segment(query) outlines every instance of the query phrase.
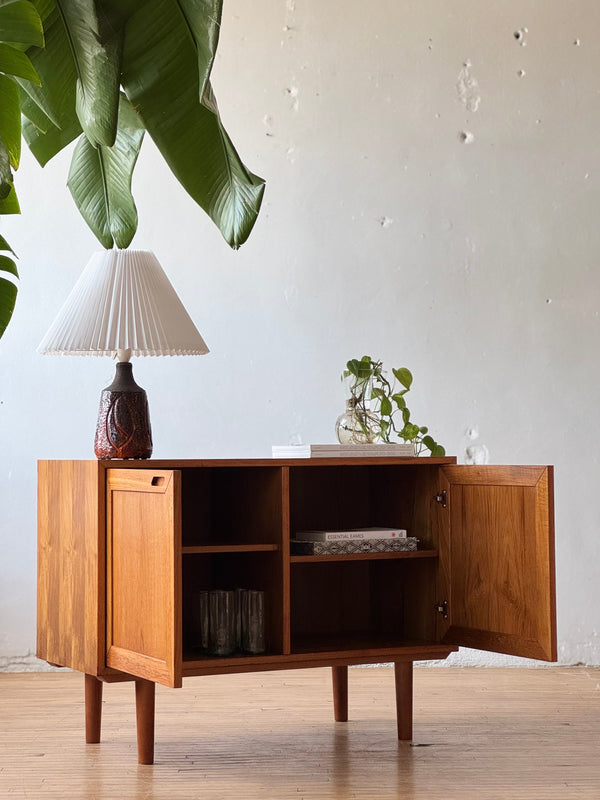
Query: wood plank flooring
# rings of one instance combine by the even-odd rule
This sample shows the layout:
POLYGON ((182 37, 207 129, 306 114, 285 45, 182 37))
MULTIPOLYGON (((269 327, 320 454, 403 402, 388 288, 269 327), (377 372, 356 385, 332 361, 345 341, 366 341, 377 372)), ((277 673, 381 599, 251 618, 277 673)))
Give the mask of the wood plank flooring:
POLYGON ((157 688, 155 766, 138 766, 136 758, 134 684, 106 684, 104 691, 102 743, 84 745, 84 680, 79 673, 0 674, 0 798, 73 798, 77 800, 292 800, 368 800, 565 800, 600 797, 600 669, 574 668, 522 669, 416 668, 414 678, 414 741, 400 744, 396 736, 393 669, 380 667, 349 670, 349 722, 333 722, 330 669, 321 669, 185 679, 183 689, 157 688))

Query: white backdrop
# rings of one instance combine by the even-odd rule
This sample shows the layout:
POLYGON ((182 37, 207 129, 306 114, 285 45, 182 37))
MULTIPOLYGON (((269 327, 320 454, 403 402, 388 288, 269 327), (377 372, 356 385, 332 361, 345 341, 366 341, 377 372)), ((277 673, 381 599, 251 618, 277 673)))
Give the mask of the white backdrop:
MULTIPOLYGON (((382 358, 387 366, 408 366, 416 377, 411 401, 414 417, 462 461, 467 427, 477 426, 494 463, 556 464, 556 534, 559 652, 562 663, 600 664, 600 613, 593 587, 598 583, 598 376, 600 209, 600 7, 595 0, 508 0, 494 4, 471 0, 382 0, 369 5, 355 0, 225 0, 222 37, 213 79, 224 122, 248 167, 268 180, 263 209, 252 236, 238 253, 232 251, 171 175, 149 140, 144 145, 133 184, 141 222, 132 246, 155 251, 212 352, 201 358, 139 359, 133 370, 150 398, 156 457, 266 456, 272 443, 332 441, 334 421, 345 403, 339 377, 346 360, 367 353, 382 358)), ((78 215, 65 187, 70 150, 42 169, 26 153, 16 178, 23 216, 2 221, 2 231, 20 255, 20 294, 13 322, 0 343, 0 440, 3 452, 0 486, 0 669, 35 667, 36 465, 37 458, 90 458, 100 389, 112 380, 111 360, 40 357, 34 349, 98 243, 78 215)), ((507 663, 506 659, 463 650, 451 663, 507 663)))

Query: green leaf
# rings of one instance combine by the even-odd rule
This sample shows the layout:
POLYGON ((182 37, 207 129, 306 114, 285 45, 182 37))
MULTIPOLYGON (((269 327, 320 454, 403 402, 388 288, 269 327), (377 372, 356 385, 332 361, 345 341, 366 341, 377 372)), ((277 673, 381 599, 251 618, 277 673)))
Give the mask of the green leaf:
POLYGON ((408 408, 404 407, 403 409, 402 407, 402 415, 403 421, 405 425, 409 422, 410 416, 410 412, 408 408))
MULTIPOLYGON (((35 118, 43 127, 32 120, 25 115, 22 123, 23 137, 40 165, 43 166, 66 146, 76 139, 83 132, 76 115, 65 128, 59 128, 52 123, 35 104, 30 97, 26 112, 35 118)), ((23 108, 24 115, 26 114, 23 108)))
POLYGON ((0 138, 0 199, 3 199, 7 197, 13 187, 13 177, 10 164, 10 159, 7 147, 4 142, 0 138))
POLYGON ((199 87, 198 100, 202 100, 209 80, 219 39, 223 0, 178 0, 179 6, 195 44, 197 56, 199 87))
POLYGON ((402 393, 396 393, 392 395, 392 399, 396 404, 399 409, 402 409, 406 407, 406 402, 402 393))
POLYGON ((82 215, 103 246, 108 249, 115 244, 120 248, 128 248, 137 228, 137 211, 131 191, 132 174, 139 152, 144 133, 141 123, 125 97, 121 96, 118 131, 114 146, 93 148, 85 135, 81 137, 74 151, 68 182, 69 189, 82 215))
POLYGON ((392 411, 392 404, 389 398, 385 397, 382 397, 381 402, 380 413, 385 416, 391 415, 392 411))
POLYGON ((359 383, 363 383, 373 377, 375 364, 374 363, 369 356, 363 356, 360 360, 356 359, 353 359, 347 363, 348 368, 351 373, 357 377, 359 383))
POLYGON ((95 0, 56 0, 57 8, 63 22, 77 75, 76 94, 76 112, 84 132, 94 146, 101 145, 112 146, 116 137, 119 100, 119 88, 122 48, 122 30, 114 31, 102 12, 98 13, 99 3, 95 0))
POLYGON ((432 450, 431 452, 431 456, 440 457, 441 457, 445 456, 446 452, 444 447, 438 444, 436 444, 432 450))
POLYGON ((357 359, 353 359, 347 362, 347 368, 349 373, 353 375, 357 376, 359 371, 360 363, 357 359))
MULTIPOLYGON (((58 11, 54 9, 48 16, 44 23, 46 45, 43 49, 30 49, 28 53, 42 83, 41 88, 26 81, 18 81, 23 90, 27 93, 50 121, 59 129, 67 129, 77 117, 75 112, 77 75, 65 28, 58 11)), ((31 115, 27 114, 28 118, 32 119, 31 115)))
POLYGON ((421 434, 427 434, 428 432, 428 428, 426 427, 420 427, 419 430, 421 434))
POLYGON ((43 167, 50 159, 78 137, 82 133, 82 129, 74 110, 69 118, 65 118, 62 129, 56 126, 29 95, 21 87, 20 91, 22 119, 22 135, 39 164, 43 167))
POLYGON ((15 284, 10 281, 0 277, 0 337, 2 336, 12 316, 15 305, 18 290, 15 284))
MULTIPOLYGON (((11 318, 15 305, 18 289, 14 282, 5 278, 0 276, 0 337, 2 336, 11 318)), ((18 277, 18 273, 16 265, 12 259, 7 256, 0 256, 0 272, 6 272, 18 277)), ((0 249, 12 251, 10 247, 4 238, 0 236, 0 249)))
POLYGON ((8 251, 12 253, 12 254, 16 256, 16 255, 4 237, 0 235, 0 251, 8 251))
POLYGON ((20 214, 20 208, 15 190, 13 185, 8 195, 4 198, 0 199, 0 215, 20 214))
POLYGON ((176 177, 192 197, 214 221, 231 247, 237 248, 246 240, 256 220, 264 192, 264 181, 247 170, 241 161, 221 122, 212 90, 208 84, 200 102, 196 47, 178 3, 174 0, 148 0, 127 24, 123 61, 122 84, 129 99, 176 177))
MULTIPOLYGON (((43 23, 45 23, 47 19, 50 15, 55 9, 55 4, 54 0, 31 0, 37 11, 43 23)), ((45 31, 45 25, 44 28, 45 31)))
POLYGON ((413 379, 411 372, 407 368, 403 367, 404 368, 395 369, 395 367, 392 371, 394 375, 401 385, 405 387, 407 390, 410 389, 413 379))
POLYGON ((45 132, 53 124, 48 117, 20 85, 18 88, 20 96, 21 112, 22 116, 33 123, 40 131, 45 132))
POLYGON ((12 273, 15 277, 19 277, 17 268, 15 263, 12 259, 7 256, 0 255, 0 271, 12 273))
POLYGON ((379 421, 379 428, 381 439, 385 442, 389 443, 390 439, 389 438, 389 434, 390 422, 383 419, 379 421))
POLYGON ((418 426, 409 423, 404 426, 403 433, 406 439, 411 441, 417 438, 419 431, 418 426))
POLYGON ((436 445, 435 441, 432 437, 428 435, 429 436, 424 436, 422 440, 423 443, 427 448, 431 450, 436 445))
POLYGON ((19 166, 21 146, 21 118, 19 92, 18 87, 13 80, 0 74, 0 138, 4 143, 8 152, 10 164, 15 170, 19 166))
POLYGON ((42 22, 34 5, 28 0, 19 0, 0 6, 0 41, 5 42, 23 44, 29 46, 43 47, 44 41, 42 22))
POLYGON ((7 44, 0 43, 0 72, 10 75, 13 75, 31 82, 40 86, 40 79, 29 57, 24 53, 7 44))

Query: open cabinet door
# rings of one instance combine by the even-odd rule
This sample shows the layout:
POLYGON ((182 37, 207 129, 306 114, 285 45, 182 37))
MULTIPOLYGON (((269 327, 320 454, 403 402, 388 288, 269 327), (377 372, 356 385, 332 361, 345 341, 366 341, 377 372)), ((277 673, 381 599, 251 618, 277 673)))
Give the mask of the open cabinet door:
POLYGON ((180 687, 182 682, 181 563, 181 481, 179 471, 141 469, 107 469, 107 665, 133 675, 172 687, 180 687))
POLYGON ((556 636, 552 467, 462 466, 440 467, 442 479, 438 510, 440 527, 438 598, 439 609, 439 637, 443 642, 513 655, 552 661, 556 661, 556 636))

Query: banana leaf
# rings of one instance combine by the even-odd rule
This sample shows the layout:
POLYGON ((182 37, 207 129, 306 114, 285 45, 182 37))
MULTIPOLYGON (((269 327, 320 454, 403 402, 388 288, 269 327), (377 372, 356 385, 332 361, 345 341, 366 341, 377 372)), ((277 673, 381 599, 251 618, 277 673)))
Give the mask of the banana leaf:
POLYGON ((31 46, 43 47, 44 39, 42 22, 34 5, 28 0, 17 0, 0 7, 0 41, 31 46))
POLYGON ((10 75, 13 75, 41 86, 40 79, 29 57, 23 52, 8 44, 0 43, 0 72, 10 75))
MULTIPOLYGON (((8 280, 0 275, 0 337, 1 337, 11 319, 15 304, 17 295, 17 286, 10 280, 8 280)), ((13 260, 6 256, 0 256, 0 272, 8 272, 18 277, 18 272, 13 260)), ((1 240, 6 244, 5 239, 1 240)))
POLYGON ((20 209, 14 185, 12 185, 8 194, 5 198, 0 198, 0 215, 20 214, 20 209))
POLYGON ((93 147, 86 136, 82 135, 74 151, 68 181, 68 187, 82 215, 91 229, 105 248, 109 249, 115 244, 120 248, 128 247, 136 231, 138 216, 131 190, 132 175, 144 134, 143 126, 124 95, 121 95, 116 141, 112 147, 101 146, 93 147))
POLYGON ((231 247, 237 248, 246 240, 256 220, 264 192, 264 181, 249 171, 241 161, 222 124, 211 89, 208 83, 199 103, 198 55, 193 35, 177 0, 149 0, 127 23, 124 43, 122 85, 134 108, 174 174, 190 195, 214 221, 231 247))
POLYGON ((21 88, 43 112, 46 117, 58 128, 63 130, 73 125, 73 121, 76 116, 76 93, 77 75, 72 54, 64 24, 56 8, 49 13, 44 23, 45 39, 46 43, 44 49, 30 48, 28 53, 41 81, 42 86, 37 86, 26 80, 17 80, 21 88))
POLYGON ((0 137, 8 152, 10 164, 14 170, 19 166, 21 147, 21 119, 19 89, 13 80, 6 76, 0 74, 0 137))
POLYGON ((0 199, 3 199, 7 197, 13 187, 13 177, 10 162, 9 152, 3 140, 0 137, 0 199))
POLYGON ((197 52, 199 90, 198 99, 202 99, 210 76, 218 43, 220 31, 223 0, 178 0, 180 9, 194 41, 197 52))
POLYGON ((0 251, 8 251, 12 253, 14 255, 16 255, 7 241, 1 234, 0 236, 0 251))
MULTIPOLYGON (((122 45, 122 30, 115 30, 102 10, 101 5, 93 0, 56 0, 57 9, 64 25, 77 76, 76 91, 76 110, 81 126, 92 144, 112 146, 116 138, 117 125, 122 45)), ((44 52, 52 54, 47 47, 44 52)))

